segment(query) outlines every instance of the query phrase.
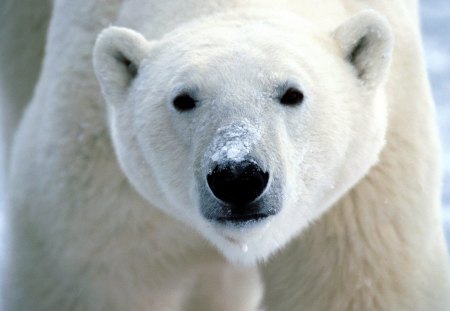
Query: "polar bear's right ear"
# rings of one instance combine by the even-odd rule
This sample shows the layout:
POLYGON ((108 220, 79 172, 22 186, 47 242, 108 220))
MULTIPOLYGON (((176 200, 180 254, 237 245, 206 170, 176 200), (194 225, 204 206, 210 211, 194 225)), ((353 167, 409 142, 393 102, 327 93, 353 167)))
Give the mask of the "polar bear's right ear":
POLYGON ((334 34, 337 41, 344 54, 345 59, 355 68, 355 72, 358 78, 363 81, 366 86, 371 87, 377 87, 387 74, 392 55, 393 45, 393 38, 392 31, 388 22, 384 17, 372 10, 367 10, 359 13, 352 17, 337 28, 334 34))
POLYGON ((139 67, 142 61, 151 49, 152 44, 148 41, 140 34, 130 29, 119 27, 109 27, 101 32, 97 38, 94 49, 93 56, 93 61, 95 73, 100 84, 104 96, 107 102, 114 105, 123 102, 126 98, 130 84, 137 75, 139 71, 139 67))

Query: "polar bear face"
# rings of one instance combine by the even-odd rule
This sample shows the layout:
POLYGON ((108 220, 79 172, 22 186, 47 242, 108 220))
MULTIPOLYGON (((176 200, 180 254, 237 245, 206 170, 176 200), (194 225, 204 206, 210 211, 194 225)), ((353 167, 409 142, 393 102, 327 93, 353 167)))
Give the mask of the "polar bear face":
POLYGON ((129 29, 114 27, 108 28, 99 36, 94 53, 95 70, 108 106, 111 134, 120 165, 134 188, 153 205, 191 226, 220 249, 226 257, 235 262, 250 263, 264 259, 308 226, 366 174, 377 158, 383 145, 386 126, 386 104, 381 87, 388 68, 392 46, 390 30, 385 21, 375 13, 363 12, 343 23, 332 34, 322 31, 295 16, 272 17, 254 16, 243 13, 206 19, 181 27, 158 41, 148 41, 141 35, 129 29))

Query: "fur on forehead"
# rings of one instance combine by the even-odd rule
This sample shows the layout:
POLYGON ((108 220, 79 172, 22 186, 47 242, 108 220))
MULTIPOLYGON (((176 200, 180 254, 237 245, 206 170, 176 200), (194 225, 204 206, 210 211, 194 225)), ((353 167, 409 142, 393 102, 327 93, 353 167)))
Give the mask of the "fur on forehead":
POLYGON ((166 69, 170 69, 172 74, 186 72, 192 77, 192 71, 190 67, 195 67, 195 72, 201 73, 202 68, 209 68, 208 59, 214 64, 223 64, 225 60, 233 59, 234 63, 237 59, 245 60, 260 60, 269 57, 272 65, 276 64, 281 67, 285 67, 288 73, 291 64, 287 64, 286 54, 300 54, 307 50, 318 48, 316 42, 318 38, 322 42, 327 42, 327 45, 334 44, 329 32, 322 31, 308 21, 296 15, 284 12, 276 14, 262 10, 250 12, 242 10, 205 17, 187 23, 183 26, 167 34, 157 41, 153 49, 144 62, 154 64, 156 59, 162 60, 166 69), (267 40, 269 33, 273 33, 271 40, 267 40), (170 51, 166 50, 167 45, 171 47, 170 51), (302 45, 309 49, 301 49, 302 45), (283 46, 282 53, 279 46, 283 46))
MULTIPOLYGON (((186 51, 193 47, 205 47, 210 48, 216 44, 223 45, 233 43, 242 45, 246 43, 250 44, 257 41, 261 43, 266 42, 270 32, 276 32, 276 36, 272 37, 281 40, 292 40, 292 36, 301 33, 308 34, 310 37, 323 36, 323 32, 320 32, 317 25, 313 25, 308 21, 298 16, 285 11, 269 12, 264 10, 252 11, 241 10, 227 13, 221 13, 191 21, 171 32, 161 38, 161 42, 179 45, 187 42, 186 51)), ((307 39, 302 36, 302 40, 307 39)))

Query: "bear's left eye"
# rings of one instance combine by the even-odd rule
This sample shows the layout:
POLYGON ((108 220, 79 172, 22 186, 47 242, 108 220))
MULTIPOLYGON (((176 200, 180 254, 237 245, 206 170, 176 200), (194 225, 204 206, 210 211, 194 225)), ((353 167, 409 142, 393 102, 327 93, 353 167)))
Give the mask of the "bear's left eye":
POLYGON ((299 90, 295 88, 291 87, 292 88, 288 88, 280 99, 280 103, 284 105, 292 106, 301 104, 302 103, 304 98, 304 94, 299 90))
POLYGON ((192 98, 189 94, 184 93, 177 96, 173 99, 173 104, 176 109, 181 112, 190 110, 196 107, 196 100, 192 98))

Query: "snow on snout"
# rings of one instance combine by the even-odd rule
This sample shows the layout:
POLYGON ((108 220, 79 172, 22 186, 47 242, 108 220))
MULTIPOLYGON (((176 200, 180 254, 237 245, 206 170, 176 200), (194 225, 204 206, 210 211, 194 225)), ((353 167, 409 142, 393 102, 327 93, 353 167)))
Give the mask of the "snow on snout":
POLYGON ((243 161, 250 152, 253 146, 258 142, 261 137, 259 130, 247 120, 245 119, 220 128, 217 131, 215 137, 206 154, 208 163, 212 162, 219 164, 227 162, 236 162, 243 161))

